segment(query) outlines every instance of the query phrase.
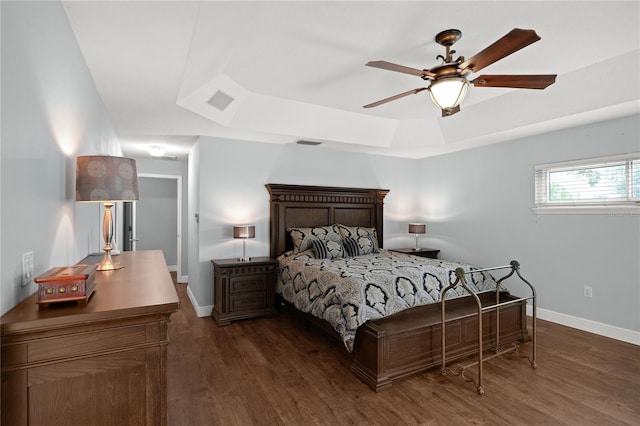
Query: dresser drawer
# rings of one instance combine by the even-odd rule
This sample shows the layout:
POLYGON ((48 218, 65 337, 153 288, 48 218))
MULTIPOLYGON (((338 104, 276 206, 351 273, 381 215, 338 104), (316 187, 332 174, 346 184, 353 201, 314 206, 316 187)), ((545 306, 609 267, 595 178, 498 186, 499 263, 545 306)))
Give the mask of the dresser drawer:
POLYGON ((264 293, 267 287, 267 277, 264 273, 259 275, 253 275, 234 277, 230 277, 229 282, 229 291, 231 295, 236 293, 255 292, 260 292, 264 293))

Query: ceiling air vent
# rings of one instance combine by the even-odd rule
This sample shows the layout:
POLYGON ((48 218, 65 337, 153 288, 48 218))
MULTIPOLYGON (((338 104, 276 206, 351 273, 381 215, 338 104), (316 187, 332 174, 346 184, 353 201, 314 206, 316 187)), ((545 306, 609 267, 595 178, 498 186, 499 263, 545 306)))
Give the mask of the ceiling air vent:
POLYGON ((300 145, 315 146, 317 146, 321 144, 322 142, 309 141, 305 140, 300 140, 296 142, 296 143, 300 145))
POLYGON ((221 111, 224 111, 235 99, 223 92, 218 90, 208 102, 208 104, 221 111))

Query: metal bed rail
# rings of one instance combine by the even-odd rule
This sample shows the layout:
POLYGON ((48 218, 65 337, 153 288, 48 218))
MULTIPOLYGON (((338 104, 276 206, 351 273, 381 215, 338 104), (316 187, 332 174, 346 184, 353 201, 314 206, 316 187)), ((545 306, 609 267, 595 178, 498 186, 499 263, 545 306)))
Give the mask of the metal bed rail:
POLYGON ((441 323, 442 345, 442 362, 441 371, 444 376, 449 372, 456 376, 461 376, 466 382, 473 382, 480 396, 484 394, 483 373, 483 362, 507 353, 519 353, 519 344, 515 343, 510 347, 505 349, 500 346, 500 309, 509 305, 532 300, 532 352, 531 357, 521 356, 528 359, 533 369, 537 368, 536 353, 536 291, 532 284, 523 277, 520 272, 520 265, 518 261, 514 260, 508 265, 465 271, 461 268, 455 269, 456 281, 441 291, 441 323), (446 321, 445 317, 446 309, 446 293, 459 285, 460 285, 473 297, 477 305, 478 323, 478 350, 477 361, 464 365, 458 363, 456 371, 446 367, 446 335, 445 331, 446 321), (509 273, 496 281, 496 303, 483 307, 479 296, 469 288, 465 276, 471 274, 498 270, 511 268, 509 273), (531 295, 524 297, 501 302, 499 297, 503 282, 515 274, 531 289, 531 295), (496 336, 495 353, 485 357, 483 347, 483 312, 495 311, 496 336), (477 382, 465 375, 465 370, 475 365, 479 366, 477 382))

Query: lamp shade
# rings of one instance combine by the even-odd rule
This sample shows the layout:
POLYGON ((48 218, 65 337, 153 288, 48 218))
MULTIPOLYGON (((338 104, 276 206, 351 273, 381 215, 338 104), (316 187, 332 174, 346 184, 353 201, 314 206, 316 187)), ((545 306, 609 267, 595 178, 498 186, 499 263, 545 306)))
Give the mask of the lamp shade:
POLYGON ((242 225, 238 226, 234 226, 233 229, 233 238, 241 238, 245 239, 250 238, 255 238, 255 226, 253 225, 242 225))
POLYGON ((426 232, 426 225, 424 224, 419 224, 415 223, 413 224, 409 224, 409 233, 414 234, 425 234, 426 232))
POLYGON ((97 156, 78 156, 76 160, 76 202, 98 202, 137 201, 139 197, 136 163, 134 159, 120 157, 95 155, 97 156))
POLYGON ((450 77, 448 78, 443 78, 432 82, 428 89, 434 104, 441 109, 447 109, 454 108, 460 104, 465 97, 468 85, 468 80, 463 77, 450 77))

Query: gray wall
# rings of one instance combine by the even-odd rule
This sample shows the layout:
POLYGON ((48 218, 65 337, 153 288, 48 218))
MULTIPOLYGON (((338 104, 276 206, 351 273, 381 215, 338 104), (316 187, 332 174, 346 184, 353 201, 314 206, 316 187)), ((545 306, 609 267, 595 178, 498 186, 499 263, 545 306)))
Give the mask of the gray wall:
MULTIPOLYGON (((189 154, 188 165, 188 178, 190 183, 188 189, 188 197, 187 201, 188 207, 187 221, 188 237, 188 247, 189 289, 195 289, 202 300, 207 292, 206 287, 206 283, 202 283, 200 271, 205 268, 201 266, 206 260, 201 259, 199 245, 199 223, 200 183, 199 179, 200 171, 200 147, 198 142, 189 154)), ((194 301, 197 306, 197 299, 194 301)))
POLYGON ((340 152, 318 147, 291 145, 278 145, 250 142, 241 142, 202 137, 198 141, 193 160, 200 166, 192 168, 191 181, 197 180, 199 187, 196 191, 198 202, 192 199, 190 190, 190 202, 195 210, 190 212, 190 231, 195 233, 189 237, 198 253, 190 252, 190 258, 197 258, 198 273, 194 275, 196 265, 190 263, 189 287, 199 306, 207 306, 213 303, 213 280, 212 259, 241 257, 243 244, 231 237, 233 224, 251 223, 256 225, 256 238, 247 241, 247 256, 269 256, 269 199, 265 184, 274 183, 390 189, 385 201, 384 246, 389 247, 412 247, 415 239, 407 233, 407 223, 415 220, 416 202, 416 185, 415 181, 417 162, 413 160, 340 152), (194 214, 198 211, 200 219, 199 226, 195 224, 194 214), (230 161, 241 157, 243 162, 230 161))
POLYGON ((10 2, 2 1, 1 6, 1 112, 1 214, 0 235, 1 245, 0 274, 1 314, 37 290, 35 284, 21 288, 22 253, 33 251, 36 276, 52 267, 76 263, 99 246, 98 204, 75 204, 75 156, 87 154, 122 155, 119 144, 71 29, 61 2, 10 2))
POLYGON ((442 258, 457 259, 480 265, 503 265, 514 259, 521 261, 523 274, 538 288, 540 308, 636 331, 640 330, 640 215, 536 215, 531 210, 534 205, 534 165, 640 151, 639 115, 626 118, 593 124, 457 153, 419 160, 418 210, 420 219, 429 224, 426 245, 441 248, 442 258), (593 298, 583 298, 584 285, 593 287, 593 298))

